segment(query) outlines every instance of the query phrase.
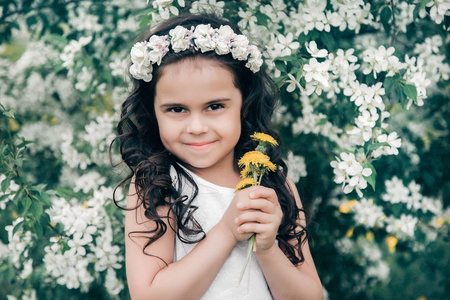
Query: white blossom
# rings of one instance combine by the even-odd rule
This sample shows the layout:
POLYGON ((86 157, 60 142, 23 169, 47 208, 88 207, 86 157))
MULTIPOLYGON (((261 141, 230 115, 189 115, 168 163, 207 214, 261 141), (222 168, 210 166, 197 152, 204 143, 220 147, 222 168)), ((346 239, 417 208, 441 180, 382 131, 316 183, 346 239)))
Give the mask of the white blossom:
POLYGON ((385 216, 384 212, 382 207, 374 204, 372 199, 368 200, 365 198, 361 198, 353 208, 352 210, 354 213, 353 217, 356 223, 364 226, 369 229, 373 229, 377 224, 378 226, 382 225, 382 221, 385 216))
POLYGON ((328 51, 325 49, 321 49, 319 50, 315 41, 312 41, 308 44, 310 45, 306 44, 306 48, 308 52, 309 53, 310 53, 312 57, 324 58, 325 57, 328 55, 328 51))
POLYGON ((288 175, 292 180, 295 183, 299 181, 300 177, 306 177, 307 175, 305 160, 306 159, 302 156, 294 155, 292 151, 288 152, 287 160, 287 164, 289 168, 288 171, 288 175))
POLYGON ((417 217, 411 215, 401 214, 400 218, 396 218, 392 216, 390 216, 385 219, 386 227, 387 232, 395 235, 399 240, 403 240, 410 239, 414 238, 414 233, 415 227, 418 221, 417 217))

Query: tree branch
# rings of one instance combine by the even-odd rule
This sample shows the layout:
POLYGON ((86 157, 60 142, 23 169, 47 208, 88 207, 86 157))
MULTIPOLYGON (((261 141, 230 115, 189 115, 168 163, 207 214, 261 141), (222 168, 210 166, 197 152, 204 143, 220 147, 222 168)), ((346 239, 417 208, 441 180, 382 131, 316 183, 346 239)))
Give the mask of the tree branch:
POLYGON ((396 0, 391 0, 390 5, 391 3, 392 17, 392 34, 391 39, 390 46, 393 46, 396 36, 397 30, 396 26, 395 9, 395 5, 394 1, 396 0))

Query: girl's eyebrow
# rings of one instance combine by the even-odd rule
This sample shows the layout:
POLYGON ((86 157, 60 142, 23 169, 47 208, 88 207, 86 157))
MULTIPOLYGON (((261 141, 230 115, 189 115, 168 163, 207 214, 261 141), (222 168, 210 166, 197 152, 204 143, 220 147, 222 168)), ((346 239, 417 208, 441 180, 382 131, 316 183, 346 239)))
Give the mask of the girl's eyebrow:
POLYGON ((220 98, 218 99, 212 100, 207 102, 206 105, 209 105, 217 103, 230 101, 232 99, 226 98, 220 98))
MULTIPOLYGON (((226 102, 232 100, 229 98, 221 98, 213 100, 212 100, 205 103, 205 105, 209 105, 218 103, 222 102, 226 102)), ((181 107, 185 106, 185 104, 177 103, 168 103, 160 105, 160 108, 173 107, 181 107)))

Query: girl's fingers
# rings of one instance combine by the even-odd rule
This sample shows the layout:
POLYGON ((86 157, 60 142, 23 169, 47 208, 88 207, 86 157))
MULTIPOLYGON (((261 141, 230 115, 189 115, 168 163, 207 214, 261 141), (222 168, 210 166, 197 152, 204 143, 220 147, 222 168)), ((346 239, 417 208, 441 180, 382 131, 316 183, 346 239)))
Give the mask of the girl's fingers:
POLYGON ((242 234, 247 233, 254 233, 258 235, 262 235, 262 237, 267 238, 270 236, 272 236, 275 238, 277 230, 273 224, 255 223, 245 223, 238 227, 237 231, 242 234))
POLYGON ((278 199, 276 193, 273 189, 261 186, 254 186, 256 187, 251 187, 250 194, 249 192, 249 197, 250 199, 254 199, 263 198, 268 200, 274 204, 278 205, 278 199))
POLYGON ((246 222, 267 223, 274 222, 274 218, 272 215, 258 211, 254 210, 250 210, 250 211, 245 212, 235 219, 235 223, 239 226, 246 222))
POLYGON ((253 199, 249 201, 241 202, 239 203, 238 208, 241 210, 257 210, 262 211, 267 213, 271 213, 274 210, 275 206, 274 204, 266 199, 258 198, 260 199, 253 199))

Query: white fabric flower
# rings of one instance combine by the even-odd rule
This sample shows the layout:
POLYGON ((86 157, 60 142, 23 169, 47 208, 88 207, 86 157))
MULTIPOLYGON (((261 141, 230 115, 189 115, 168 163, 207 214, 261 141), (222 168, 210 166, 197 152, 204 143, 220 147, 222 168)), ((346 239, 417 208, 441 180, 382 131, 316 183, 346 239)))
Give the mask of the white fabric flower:
POLYGON ((149 55, 149 59, 152 64, 157 63, 159 66, 161 63, 161 61, 165 54, 169 51, 169 47, 170 43, 167 39, 167 35, 163 36, 159 36, 153 35, 147 44, 147 47, 151 50, 148 55, 149 55))
POLYGON ((233 41, 231 51, 233 58, 239 60, 246 60, 249 54, 248 49, 249 42, 247 38, 243 35, 237 35, 233 41))
POLYGON ((147 43, 143 42, 139 42, 134 45, 131 51, 131 60, 133 64, 135 64, 140 67, 141 66, 148 66, 150 65, 150 61, 147 54, 147 43))
POLYGON ((215 48, 216 53, 220 55, 225 55, 229 53, 231 49, 232 41, 236 36, 236 35, 229 25, 221 25, 217 32, 215 36, 216 47, 215 48))
POLYGON ((170 30, 169 34, 171 37, 171 42, 172 48, 176 54, 177 53, 183 51, 184 51, 189 48, 190 44, 190 40, 188 37, 188 35, 190 31, 184 27, 180 26, 178 26, 171 30, 170 30))
POLYGON ((213 38, 215 31, 208 23, 208 25, 200 24, 202 25, 197 25, 193 33, 193 38, 195 38, 195 42, 196 46, 200 49, 202 53, 209 51, 214 50, 216 44, 213 38))
MULTIPOLYGON (((136 79, 148 82, 152 80, 153 63, 160 65, 164 56, 170 51, 169 46, 176 53, 187 50, 191 47, 202 52, 214 51, 219 55, 225 55, 231 52, 234 59, 243 61, 248 60, 245 66, 255 73, 259 71, 263 63, 262 54, 255 45, 249 45, 248 39, 243 35, 237 35, 230 26, 226 25, 219 28, 212 28, 210 24, 200 24, 190 30, 181 26, 177 26, 169 31, 169 35, 160 36, 154 35, 150 37, 149 41, 140 42, 135 44, 130 52, 132 64, 129 69, 130 74, 136 79)), ((161 1, 161 5, 171 4, 168 2, 161 1)))
POLYGON ((248 51, 250 54, 248 61, 245 66, 249 68, 253 73, 255 73, 259 71, 262 64, 263 64, 262 55, 261 53, 257 47, 253 45, 252 45, 248 47, 248 51))

